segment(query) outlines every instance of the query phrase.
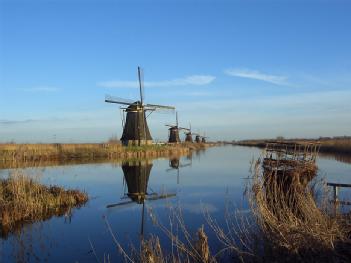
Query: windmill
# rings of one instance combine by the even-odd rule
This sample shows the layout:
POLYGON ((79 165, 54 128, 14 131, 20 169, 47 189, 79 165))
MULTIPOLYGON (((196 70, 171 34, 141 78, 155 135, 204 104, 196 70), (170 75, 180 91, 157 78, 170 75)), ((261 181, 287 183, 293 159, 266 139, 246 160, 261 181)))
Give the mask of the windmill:
POLYGON ((185 130, 190 131, 189 129, 185 128, 179 127, 178 118, 178 114, 176 111, 176 124, 174 125, 170 125, 168 124, 164 125, 170 127, 169 130, 169 138, 168 142, 171 143, 180 143, 181 141, 179 135, 179 131, 181 130, 185 130))
POLYGON ((180 162, 180 158, 179 157, 175 157, 169 160, 169 164, 170 168, 166 170, 168 172, 173 170, 177 170, 177 184, 181 183, 180 182, 180 168, 181 168, 193 165, 192 164, 192 160, 190 163, 185 164, 181 164, 180 162))
POLYGON ((208 142, 205 140, 210 137, 202 136, 201 142, 204 143, 208 142))
POLYGON ((140 235, 143 239, 144 232, 145 210, 145 201, 152 201, 169 198, 176 196, 176 193, 162 193, 158 194, 154 192, 150 193, 148 191, 148 183, 150 175, 151 170, 153 165, 152 162, 139 160, 134 162, 125 162, 122 164, 122 168, 124 176, 124 190, 124 194, 121 198, 121 202, 107 205, 106 208, 114 208, 123 207, 135 204, 142 205, 141 218, 141 224, 140 235), (126 199, 130 200, 124 201, 126 199))
POLYGON ((153 104, 144 104, 144 86, 142 78, 142 70, 138 66, 138 74, 139 86, 140 100, 134 101, 106 95, 105 102, 119 104, 124 106, 124 108, 120 107, 123 111, 123 117, 122 121, 123 129, 123 133, 121 139, 123 145, 139 145, 152 144, 152 139, 147 123, 147 118, 152 112, 160 110, 175 110, 176 107, 153 104), (126 117, 124 120, 124 111, 126 113, 126 117), (150 113, 146 116, 146 112, 150 113))
POLYGON ((189 122, 189 130, 188 128, 186 133, 185 131, 186 138, 185 136, 185 142, 189 142, 191 143, 193 142, 193 138, 192 136, 196 134, 194 133, 192 133, 191 129, 191 125, 189 122))
POLYGON ((196 135, 195 140, 196 143, 206 143, 206 138, 209 138, 204 135, 205 136, 203 136, 198 133, 196 134, 194 135, 196 135))
POLYGON ((196 134, 195 141, 197 143, 201 143, 201 136, 198 134, 196 134))

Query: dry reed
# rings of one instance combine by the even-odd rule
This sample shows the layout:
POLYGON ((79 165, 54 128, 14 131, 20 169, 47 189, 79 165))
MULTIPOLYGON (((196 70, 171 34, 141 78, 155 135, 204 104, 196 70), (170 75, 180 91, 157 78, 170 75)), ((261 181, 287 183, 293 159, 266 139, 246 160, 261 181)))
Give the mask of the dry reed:
POLYGON ((78 159, 82 160, 115 159, 138 157, 167 157, 173 154, 187 154, 192 150, 199 148, 204 147, 202 144, 196 145, 181 144, 177 145, 155 145, 133 146, 123 147, 122 145, 114 143, 105 143, 101 144, 95 143, 97 144, 0 144, 0 162, 33 162, 55 160, 71 160, 78 159))
POLYGON ((217 262, 210 251, 208 238, 204 230, 204 226, 199 228, 194 235, 189 232, 182 217, 182 214, 180 210, 171 208, 170 222, 171 228, 165 226, 159 222, 151 210, 149 212, 154 224, 158 226, 161 231, 170 239, 171 252, 170 253, 164 248, 165 244, 161 245, 159 237, 151 234, 148 238, 142 238, 139 250, 132 246, 132 251, 128 254, 122 246, 113 232, 109 223, 105 218, 105 221, 108 229, 118 250, 121 254, 126 262, 137 263, 141 262, 154 263, 190 263, 194 262, 199 263, 213 263, 217 262), (181 231, 182 238, 178 235, 181 231))
POLYGON ((60 215, 66 213, 72 208, 76 206, 80 206, 87 202, 88 198, 86 193, 76 190, 66 190, 57 186, 47 186, 40 184, 37 178, 30 177, 22 171, 16 170, 9 175, 9 177, 0 181, 0 229, 3 235, 5 235, 13 229, 23 222, 32 222, 49 218, 54 215, 60 215))
POLYGON ((262 169, 260 161, 256 161, 254 168, 254 173, 249 190, 247 191, 251 209, 259 227, 260 235, 262 238, 261 243, 265 252, 264 256, 274 261, 278 260, 286 262, 334 262, 342 260, 344 256, 351 256, 339 253, 342 245, 347 245, 350 241, 347 235, 347 230, 338 218, 334 218, 329 215, 327 207, 318 207, 311 187, 296 181, 290 184, 288 189, 283 181, 276 180, 275 174, 266 174, 262 169))
POLYGON ((351 154, 351 138, 346 138, 344 139, 329 139, 321 140, 321 150, 322 152, 331 153, 350 154, 351 154))

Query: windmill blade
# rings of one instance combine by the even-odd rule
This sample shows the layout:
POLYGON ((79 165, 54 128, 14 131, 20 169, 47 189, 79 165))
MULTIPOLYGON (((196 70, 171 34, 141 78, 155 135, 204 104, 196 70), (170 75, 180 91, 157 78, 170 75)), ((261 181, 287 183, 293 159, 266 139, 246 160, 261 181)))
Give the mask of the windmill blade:
POLYGON ((142 241, 144 237, 144 223, 145 219, 144 221, 145 215, 145 202, 143 202, 142 207, 142 213, 141 228, 140 234, 142 241))
POLYGON ((167 124, 165 124, 165 126, 173 128, 176 128, 178 126, 167 124))
POLYGON ((189 164, 185 164, 178 166, 181 168, 187 167, 192 165, 190 164, 192 163, 187 163, 189 164))
POLYGON ((180 182, 180 171, 181 170, 177 169, 177 182, 178 186, 180 182))
POLYGON ((175 107, 171 106, 160 105, 154 104, 147 104, 144 106, 155 109, 156 110, 161 109, 166 110, 170 110, 174 111, 175 109, 175 107))
POLYGON ((166 172, 174 171, 174 170, 178 168, 169 168, 165 170, 167 171, 166 172))
MULTIPOLYGON (((158 194, 154 192, 150 193, 146 193, 147 196, 157 196, 158 194)), ((152 188, 151 190, 153 191, 152 188)), ((150 186, 149 188, 151 188, 150 186)))
POLYGON ((176 112, 176 125, 178 128, 178 112, 176 112))
POLYGON ((142 70, 139 66, 138 69, 138 76, 139 82, 140 98, 141 103, 143 106, 144 98, 144 83, 143 68, 142 70))
POLYGON ((128 205, 129 204, 136 203, 132 201, 127 201, 125 202, 121 202, 113 204, 107 205, 106 208, 111 208, 119 206, 119 207, 128 205))
POLYGON ((128 106, 131 105, 136 103, 131 100, 125 99, 117 97, 109 96, 111 95, 106 95, 105 98, 105 102, 110 103, 115 103, 117 104, 128 105, 128 106))
POLYGON ((149 201, 153 201, 163 199, 171 198, 176 196, 176 194, 174 193, 171 193, 167 194, 161 194, 154 197, 148 198, 146 199, 149 201))
POLYGON ((120 107, 120 115, 122 123, 122 127, 124 127, 125 122, 124 113, 124 109, 123 111, 122 107, 120 107))
POLYGON ((190 131, 190 129, 188 128, 178 127, 179 130, 185 130, 190 131))

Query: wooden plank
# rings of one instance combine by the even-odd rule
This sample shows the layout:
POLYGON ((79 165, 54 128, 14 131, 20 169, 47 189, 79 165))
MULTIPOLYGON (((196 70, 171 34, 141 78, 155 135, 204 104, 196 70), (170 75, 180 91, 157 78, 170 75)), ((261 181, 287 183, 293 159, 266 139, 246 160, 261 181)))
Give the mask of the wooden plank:
POLYGON ((340 187, 351 187, 351 184, 347 184, 337 183, 327 183, 327 186, 340 187))

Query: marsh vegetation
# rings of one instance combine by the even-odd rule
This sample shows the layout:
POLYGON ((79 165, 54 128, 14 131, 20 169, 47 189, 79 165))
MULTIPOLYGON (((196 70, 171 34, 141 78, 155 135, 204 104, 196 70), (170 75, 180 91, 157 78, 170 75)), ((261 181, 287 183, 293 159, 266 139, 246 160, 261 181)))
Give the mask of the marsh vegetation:
POLYGON ((244 140, 233 143, 237 145, 246 146, 264 148, 267 143, 273 142, 278 140, 288 142, 304 142, 309 141, 320 142, 320 152, 324 153, 343 154, 351 154, 351 137, 345 136, 340 137, 336 137, 328 138, 322 137, 318 139, 286 139, 282 138, 278 139, 266 139, 248 140, 244 140))
POLYGON ((62 215, 69 212, 72 208, 81 206, 88 201, 88 195, 84 192, 77 190, 65 190, 64 188, 57 186, 48 186, 41 184, 38 177, 33 177, 26 174, 23 171, 17 170, 10 174, 8 178, 1 179, 0 184, 0 228, 1 236, 5 236, 9 233, 25 223, 33 222, 47 219, 55 215, 62 215))
POLYGON ((97 160, 102 159, 109 160, 122 159, 134 157, 136 158, 143 157, 168 157, 175 154, 187 154, 193 150, 206 148, 214 145, 212 144, 197 143, 166 144, 160 144, 136 146, 129 146, 125 147, 118 143, 103 143, 99 144, 94 144, 0 144, 0 162, 32 162, 60 160, 62 161, 79 160, 97 160))

